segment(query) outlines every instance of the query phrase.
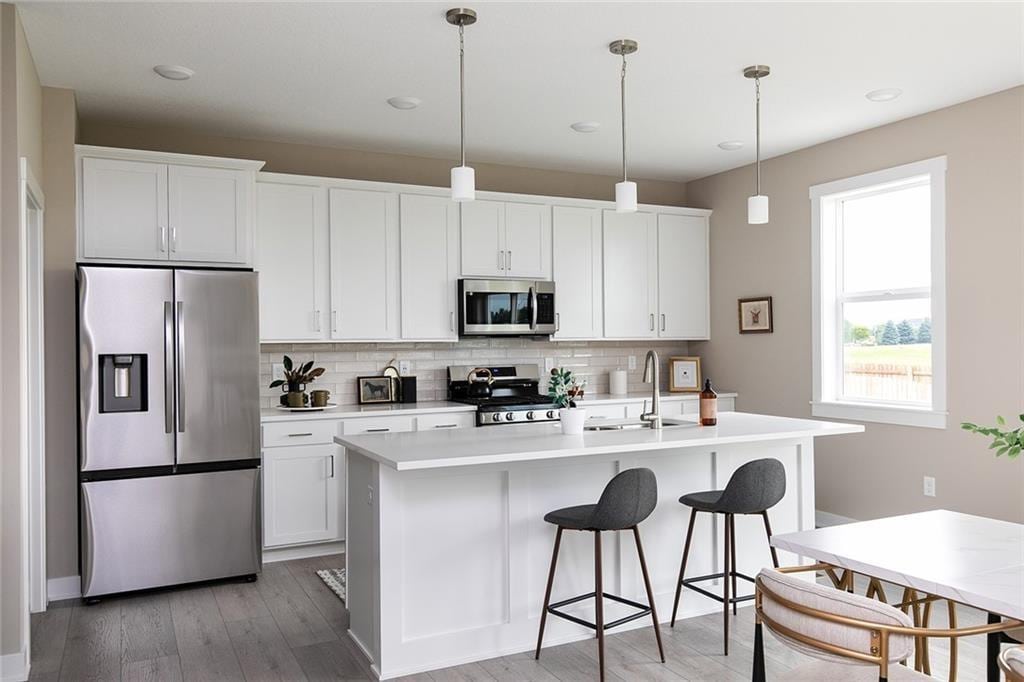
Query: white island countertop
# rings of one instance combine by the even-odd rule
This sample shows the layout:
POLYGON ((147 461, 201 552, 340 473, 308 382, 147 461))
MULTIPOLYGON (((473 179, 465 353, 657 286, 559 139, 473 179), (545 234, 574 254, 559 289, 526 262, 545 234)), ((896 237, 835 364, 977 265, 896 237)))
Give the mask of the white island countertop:
POLYGON ((509 426, 489 426, 455 430, 365 435, 341 436, 335 438, 336 443, 399 471, 431 469, 620 453, 806 438, 864 432, 862 425, 789 418, 738 412, 719 413, 717 427, 699 427, 695 415, 681 417, 691 424, 658 430, 640 429, 587 432, 576 436, 562 435, 559 423, 529 424, 509 426))

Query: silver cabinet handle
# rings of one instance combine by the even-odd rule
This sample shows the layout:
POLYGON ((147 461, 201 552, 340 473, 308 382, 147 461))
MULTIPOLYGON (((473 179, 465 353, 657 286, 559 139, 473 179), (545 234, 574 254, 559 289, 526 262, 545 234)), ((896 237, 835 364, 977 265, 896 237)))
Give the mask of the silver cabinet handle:
POLYGON ((176 358, 177 372, 177 412, 178 432, 185 433, 185 353, 184 349, 185 335, 185 330, 183 308, 183 302, 179 301, 176 308, 177 316, 176 320, 177 334, 176 358))
POLYGON ((335 477, 335 457, 332 455, 328 457, 330 464, 330 473, 328 477, 332 479, 335 477))
POLYGON ((455 315, 454 311, 450 311, 450 331, 455 331, 455 315))
POLYGON ((649 325, 650 331, 654 331, 655 329, 655 317, 654 313, 650 313, 649 318, 650 318, 649 325))
POLYGON ((314 434, 311 432, 307 432, 305 433, 292 433, 288 434, 288 437, 292 438, 293 437, 310 437, 314 434))
POLYGON ((170 251, 175 252, 177 249, 177 231, 176 227, 172 227, 170 231, 170 251))
POLYGON ((321 310, 314 310, 314 329, 317 333, 321 331, 321 310))
POLYGON ((507 254, 507 264, 506 268, 507 270, 511 270, 512 257, 512 253, 510 249, 506 252, 507 254))
POLYGON ((556 332, 560 331, 560 313, 556 313, 555 316, 555 330, 556 332))
POLYGON ((331 316, 331 328, 332 332, 337 332, 337 311, 332 309, 331 316))
POLYGON ((165 384, 164 388, 165 412, 165 433, 172 433, 174 429, 174 374, 175 354, 174 323, 173 304, 169 301, 164 301, 164 378, 165 384))
POLYGON ((500 250, 497 252, 498 260, 498 268, 500 269, 504 269, 504 252, 500 250))
POLYGON ((371 429, 366 429, 367 433, 388 432, 390 431, 390 428, 375 428, 371 429))
POLYGON ((662 312, 661 317, 661 330, 662 332, 666 331, 666 314, 662 312))
POLYGON ((159 228, 160 237, 159 235, 159 251, 164 253, 167 249, 167 228, 165 225, 161 225, 159 228))
POLYGON ((436 429, 449 428, 455 428, 459 425, 452 423, 454 424, 439 424, 433 426, 435 427, 432 427, 436 429))

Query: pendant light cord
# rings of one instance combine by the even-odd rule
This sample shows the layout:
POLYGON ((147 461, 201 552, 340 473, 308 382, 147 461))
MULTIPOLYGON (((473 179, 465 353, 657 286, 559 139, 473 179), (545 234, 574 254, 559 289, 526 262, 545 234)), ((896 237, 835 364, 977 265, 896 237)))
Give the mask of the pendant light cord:
POLYGON ((756 195, 761 195, 760 145, 760 79, 755 77, 755 94, 756 142, 756 195))
POLYGON ((626 135, 626 72, 627 62, 625 52, 622 55, 621 80, 621 101, 622 147, 622 168, 623 182, 627 181, 626 135))
POLYGON ((464 64, 464 25, 460 21, 459 26, 459 48, 460 70, 460 152, 461 166, 465 167, 466 163, 465 148, 465 87, 464 64))

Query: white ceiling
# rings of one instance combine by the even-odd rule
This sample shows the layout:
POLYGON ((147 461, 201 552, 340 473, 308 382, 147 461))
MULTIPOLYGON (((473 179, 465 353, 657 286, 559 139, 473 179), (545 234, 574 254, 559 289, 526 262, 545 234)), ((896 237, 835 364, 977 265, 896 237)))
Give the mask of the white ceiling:
MULTIPOLYGON (((740 75, 744 65, 770 64, 773 74, 763 82, 763 155, 772 156, 1024 83, 1024 2, 787 3, 491 2, 472 0, 480 21, 467 29, 468 161, 615 174, 619 171, 618 58, 607 52, 607 43, 622 36, 639 40, 640 51, 630 58, 628 85, 629 150, 632 176, 686 181, 753 161, 753 84, 740 75), (885 86, 902 88, 904 95, 891 103, 871 103, 863 94, 885 86), (584 119, 603 123, 598 133, 576 134, 568 125, 584 119), (727 153, 715 145, 724 140, 744 140, 744 149, 727 153)), ((216 134, 449 158, 458 154, 457 30, 442 18, 453 2, 301 3, 240 4, 99 3, 17 3, 43 85, 76 89, 82 118, 197 128, 216 134), (183 64, 197 72, 186 82, 165 81, 150 70, 157 64, 183 64), (416 111, 398 111, 385 104, 394 95, 413 95, 424 101, 416 111)))

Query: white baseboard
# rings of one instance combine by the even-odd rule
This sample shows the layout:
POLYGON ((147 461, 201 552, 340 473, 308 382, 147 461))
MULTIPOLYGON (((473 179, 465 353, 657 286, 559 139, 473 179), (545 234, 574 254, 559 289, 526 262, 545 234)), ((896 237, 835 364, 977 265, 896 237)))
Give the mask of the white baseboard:
POLYGON ((23 682, 28 679, 30 667, 27 653, 27 649, 23 649, 19 652, 10 654, 0 655, 0 682, 23 682))
POLYGON ((80 576, 75 575, 57 578, 48 579, 47 584, 47 603, 67 599, 73 599, 81 597, 81 583, 80 576))
POLYGON ((290 560, 332 555, 345 553, 345 541, 336 541, 316 544, 286 547, 264 549, 262 559, 264 564, 290 560))
POLYGON ((815 527, 820 528, 847 524, 856 522, 858 520, 843 516, 820 510, 816 510, 815 515, 815 527))

